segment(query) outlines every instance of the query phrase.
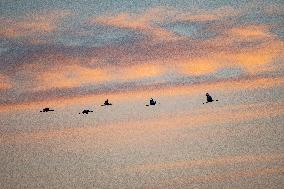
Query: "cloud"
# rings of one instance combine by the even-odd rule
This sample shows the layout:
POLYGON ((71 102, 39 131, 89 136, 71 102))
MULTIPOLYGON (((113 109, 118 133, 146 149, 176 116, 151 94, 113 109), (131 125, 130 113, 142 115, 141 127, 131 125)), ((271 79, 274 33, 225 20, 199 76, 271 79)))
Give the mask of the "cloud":
POLYGON ((75 104, 83 102, 92 102, 96 99, 103 99, 106 95, 110 98, 116 101, 120 101, 124 99, 148 98, 150 96, 162 96, 189 95, 198 94, 205 89, 209 91, 223 91, 227 92, 241 90, 252 90, 258 88, 268 88, 283 85, 284 77, 266 77, 251 77, 232 79, 226 79, 211 81, 198 81, 194 83, 190 82, 190 81, 182 83, 178 81, 172 81, 172 83, 152 83, 148 84, 134 83, 121 83, 114 85, 99 85, 91 89, 90 87, 51 89, 44 91, 31 91, 23 93, 19 96, 11 99, 1 99, 0 104, 0 111, 6 111, 27 109, 31 109, 35 107, 42 106, 47 104, 51 106, 63 106, 75 104), (62 104, 57 104, 59 100, 62 104))
POLYGON ((7 66, 3 66, 3 70, 9 68, 8 72, 15 82, 14 88, 23 92, 33 90, 48 90, 53 88, 62 89, 69 89, 80 90, 76 88, 87 86, 94 87, 94 85, 100 84, 106 87, 111 84, 127 84, 135 82, 145 83, 150 82, 161 82, 170 77, 169 74, 175 74, 171 80, 181 77, 190 77, 185 80, 198 81, 208 80, 208 76, 218 72, 223 69, 238 69, 247 74, 256 74, 268 71, 278 71, 280 66, 272 63, 283 53, 283 43, 268 31, 269 26, 253 24, 240 27, 220 28, 220 34, 209 39, 203 40, 190 40, 168 41, 158 45, 149 41, 141 41, 140 43, 119 45, 110 45, 102 47, 68 47, 60 45, 42 46, 30 51, 25 51, 24 55, 12 53, 10 56, 8 51, 3 60, 13 60, 7 66))
MULTIPOLYGON (((281 55, 283 52, 283 42, 276 40, 268 40, 267 42, 256 45, 251 47, 235 48, 229 46, 228 44, 228 49, 218 51, 214 51, 209 54, 205 56, 200 57, 196 57, 182 58, 174 61, 178 63, 178 72, 185 74, 193 75, 203 75, 212 74, 223 68, 231 68, 233 67, 238 68, 242 68, 246 72, 250 74, 256 74, 267 71, 275 71, 280 68, 273 64, 279 57, 281 60, 281 55)), ((221 44, 222 38, 219 39, 221 44)), ((227 42, 224 43, 227 44, 227 42)))
POLYGON ((38 81, 36 90, 44 90, 54 88, 70 88, 74 87, 83 86, 87 84, 95 84, 99 83, 103 81, 109 80, 109 78, 108 74, 104 70, 96 68, 94 69, 81 67, 77 65, 65 65, 67 66, 62 66, 59 70, 55 69, 50 70, 46 72, 44 72, 38 75, 36 79, 38 81))
POLYGON ((264 38, 268 38, 273 37, 273 34, 269 32, 269 27, 264 25, 249 25, 247 26, 243 26, 235 28, 230 29, 228 32, 234 36, 237 37, 245 38, 249 39, 264 38))
MULTIPOLYGON (((88 23, 99 24, 140 31, 152 37, 153 40, 143 40, 120 44, 108 44, 100 47, 68 46, 57 44, 30 46, 21 47, 6 51, 0 55, 1 61, 1 70, 13 80, 13 88, 19 92, 27 93, 31 91, 46 92, 53 98, 58 96, 80 95, 90 87, 93 93, 111 90, 116 92, 120 86, 123 90, 131 90, 139 85, 144 86, 169 81, 162 85, 167 85, 191 82, 192 83, 209 81, 213 73, 217 75, 220 70, 237 69, 243 74, 256 75, 271 72, 279 72, 281 66, 273 63, 278 59, 283 59, 283 42, 270 31, 275 25, 267 24, 248 23, 241 25, 237 20, 219 20, 223 18, 242 14, 229 7, 208 11, 184 12, 178 12, 174 9, 159 7, 153 9, 149 9, 144 12, 128 13, 119 13, 117 17, 106 15, 90 19, 88 23), (200 27, 196 27, 196 32, 210 33, 215 32, 211 37, 198 39, 190 38, 175 38, 176 35, 164 26, 168 23, 181 21, 187 18, 189 22, 199 21, 200 27), (216 22, 207 22, 211 20, 216 22)), ((22 21, 39 22, 48 20, 49 26, 54 26, 51 20, 55 23, 69 14, 63 13, 57 18, 51 18, 41 15, 28 16, 35 18, 30 20, 25 17, 22 21)), ((38 31, 53 32, 56 28, 43 25, 30 24, 31 31, 38 31)), ((16 101, 16 96, 12 101, 9 95, 1 102, 16 101)), ((192 23, 183 23, 187 25, 192 23)))
POLYGON ((185 60, 181 60, 179 64, 180 72, 185 74, 196 75, 204 75, 213 73, 217 71, 217 69, 221 68, 223 66, 221 66, 219 61, 216 61, 216 58, 212 57, 206 57, 196 58, 185 60))
POLYGON ((276 35, 273 34, 269 31, 272 26, 266 25, 247 24, 243 26, 219 29, 220 34, 214 38, 207 41, 204 46, 204 50, 207 54, 200 57, 191 57, 191 59, 181 60, 181 62, 187 61, 188 64, 181 68, 185 73, 194 74, 203 74, 212 73, 222 68, 231 67, 239 67, 244 69, 247 73, 254 74, 266 71, 275 71, 280 68, 273 64, 275 60, 283 58, 283 53, 284 49, 282 40, 279 40, 276 35), (215 46, 215 50, 209 48, 215 46))
POLYGON ((118 68, 116 71, 114 67, 96 68, 84 67, 77 65, 66 65, 56 69, 53 69, 37 74, 38 76, 33 80, 37 81, 35 82, 36 87, 31 90, 45 90, 55 88, 65 88, 82 87, 88 85, 92 85, 99 84, 104 82, 117 81, 126 81, 128 82, 132 80, 136 80, 160 76, 163 68, 159 69, 159 66, 153 65, 149 65, 135 65, 124 68, 118 68))
POLYGON ((120 69, 117 73, 120 75, 116 77, 118 78, 116 79, 123 80, 130 80, 141 79, 145 78, 156 77, 162 74, 163 72, 163 68, 161 65, 149 64, 143 64, 139 65, 135 65, 129 66, 126 68, 120 69))
MULTIPOLYGON (((281 56, 281 52, 283 52, 283 42, 279 41, 271 41, 271 42, 264 45, 258 47, 258 48, 240 52, 234 54, 230 54, 228 55, 231 60, 243 67, 250 73, 256 73, 266 71, 270 71, 273 67, 270 67, 270 64, 280 56, 281 56)), ((279 69, 276 67, 274 67, 274 70, 275 70, 279 69)))
POLYGON ((80 57, 73 58, 58 54, 56 56, 50 55, 46 57, 41 57, 41 60, 35 59, 28 64, 25 64, 16 69, 20 70, 15 72, 16 78, 21 77, 22 78, 21 85, 18 85, 17 89, 23 91, 43 91, 51 89, 77 88, 78 87, 91 86, 111 82, 130 82, 143 79, 156 77, 162 74, 164 69, 163 66, 148 63, 142 64, 136 64, 124 66, 114 65, 102 65, 96 57, 91 57, 87 59, 80 57), (48 63, 52 61, 52 64, 48 63))
POLYGON ((142 32, 148 37, 151 37, 151 40, 166 41, 173 41, 187 39, 191 36, 186 36, 178 33, 168 27, 166 25, 179 22, 205 22, 219 20, 229 17, 239 16, 242 15, 242 11, 233 8, 229 6, 225 6, 217 9, 207 10, 198 9, 192 10, 180 10, 176 8, 170 7, 158 7, 150 8, 144 11, 132 13, 128 12, 122 12, 115 15, 107 15, 89 18, 88 23, 91 24, 100 24, 113 27, 135 30, 142 32))
POLYGON ((283 158, 284 154, 265 154, 256 156, 252 155, 234 156, 228 156, 218 157, 210 159, 205 159, 185 161, 172 162, 168 162, 153 164, 148 164, 132 166, 126 169, 129 171, 146 171, 168 169, 189 168, 200 166, 205 167, 215 165, 228 165, 232 164, 239 163, 245 164, 255 162, 262 162, 277 161, 283 158))
POLYGON ((94 24, 101 24, 115 27, 122 28, 137 30, 141 31, 149 35, 155 39, 166 40, 175 40, 180 39, 180 36, 173 32, 165 28, 160 26, 159 23, 161 24, 166 18, 167 16, 167 11, 171 11, 162 7, 157 7, 155 8, 151 8, 147 10, 143 13, 132 13, 132 14, 125 12, 120 13, 116 15, 109 15, 96 17, 89 20, 89 23, 94 24))
POLYGON ((269 5, 264 7, 264 12, 271 15, 283 15, 284 9, 284 5, 282 4, 271 4, 269 5))
POLYGON ((216 8, 218 9, 206 10, 198 9, 190 11, 189 13, 181 12, 176 11, 173 17, 173 21, 177 21, 182 22, 180 21, 197 22, 204 22, 217 20, 221 20, 227 17, 230 17, 239 16, 242 14, 240 10, 237 10, 229 6, 223 6, 225 7, 216 8))
POLYGON ((9 18, 1 17, 0 20, 1 25, 5 27, 0 27, 0 34, 2 37, 15 39, 26 37, 28 37, 35 40, 40 40, 38 39, 34 39, 36 34, 37 35, 45 35, 53 32, 57 30, 58 25, 57 25, 59 21, 67 16, 71 15, 71 12, 66 10, 54 10, 50 11, 46 11, 34 13, 31 13, 23 15, 22 18, 9 18))
POLYGON ((0 74, 0 90, 3 90, 11 88, 12 86, 8 78, 9 77, 4 76, 6 75, 0 74))

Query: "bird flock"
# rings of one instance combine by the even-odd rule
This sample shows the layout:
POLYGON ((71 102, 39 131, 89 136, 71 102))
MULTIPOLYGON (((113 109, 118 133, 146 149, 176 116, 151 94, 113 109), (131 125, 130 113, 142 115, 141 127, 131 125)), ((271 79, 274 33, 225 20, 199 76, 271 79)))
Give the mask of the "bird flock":
MULTIPOLYGON (((215 101, 219 101, 217 100, 213 100, 213 98, 208 94, 210 93, 206 93, 207 101, 204 103, 202 104, 209 103, 215 101)), ((144 105, 147 106, 155 106, 157 104, 157 100, 156 102, 152 97, 149 102, 149 104, 144 105)), ((88 114, 94 111, 86 109, 85 109, 83 111, 78 114, 88 114)), ((106 100, 105 100, 104 104, 100 105, 103 106, 110 106, 113 104, 111 103, 110 103, 108 99, 106 100)), ((44 108, 39 112, 46 112, 55 111, 55 110, 48 108, 44 108)))

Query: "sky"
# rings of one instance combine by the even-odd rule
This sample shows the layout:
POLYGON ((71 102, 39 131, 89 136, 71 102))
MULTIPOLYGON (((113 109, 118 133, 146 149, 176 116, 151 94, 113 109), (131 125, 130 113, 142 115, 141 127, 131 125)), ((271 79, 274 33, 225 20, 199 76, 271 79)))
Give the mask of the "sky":
POLYGON ((0 183, 3 188, 269 188, 282 188, 284 179, 284 97, 283 93, 284 75, 284 0, 278 0, 149 0, 0 0, 0 183), (151 97, 158 101, 156 106, 145 107, 151 97), (216 101, 206 104, 206 93, 211 94, 216 101), (39 111, 48 106, 56 111, 44 113, 39 111), (113 106, 100 106, 107 98, 113 106), (87 115, 80 114, 85 108, 94 111, 87 115))
POLYGON ((152 90, 156 88, 168 88, 234 80, 244 81, 262 79, 276 79, 283 80, 283 1, 196 1, 91 1, 85 0, 77 2, 69 1, 35 1, 25 0, 17 1, 3 0, 0 5, 1 12, 0 23, 0 109, 17 110, 22 104, 31 105, 46 101, 66 100, 77 97, 119 93, 123 92, 152 90))

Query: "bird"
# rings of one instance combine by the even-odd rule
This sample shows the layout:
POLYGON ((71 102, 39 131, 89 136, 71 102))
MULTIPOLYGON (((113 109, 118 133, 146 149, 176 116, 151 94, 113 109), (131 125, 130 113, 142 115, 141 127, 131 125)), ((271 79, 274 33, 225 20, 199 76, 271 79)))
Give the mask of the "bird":
POLYGON ((112 104, 108 102, 108 100, 109 99, 105 100, 104 104, 100 106, 107 106, 112 105, 112 104))
MULTIPOLYGON (((94 111, 89 110, 84 110, 83 109, 82 114, 87 114, 94 111)), ((79 112, 79 114, 80 114, 80 113, 79 112)))
POLYGON ((39 112, 44 112, 55 111, 49 108, 45 108, 39 112))
MULTIPOLYGON (((213 102, 214 101, 219 101, 217 100, 213 100, 213 98, 208 94, 210 93, 206 93, 207 101, 205 103, 213 102)), ((204 103, 203 102, 203 104, 204 104, 204 103)))
POLYGON ((153 98, 150 99, 150 104, 146 104, 146 106, 155 106, 157 102, 153 100, 153 98))

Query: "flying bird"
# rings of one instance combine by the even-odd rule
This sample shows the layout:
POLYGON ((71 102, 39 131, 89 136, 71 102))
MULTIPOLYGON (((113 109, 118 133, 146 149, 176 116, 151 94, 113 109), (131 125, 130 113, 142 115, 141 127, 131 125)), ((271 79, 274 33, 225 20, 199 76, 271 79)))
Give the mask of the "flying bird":
MULTIPOLYGON (((214 101, 219 101, 217 100, 213 100, 213 98, 208 94, 210 93, 206 93, 207 101, 205 103, 213 102, 214 101)), ((204 103, 203 102, 203 104, 204 104, 204 103)))
MULTIPOLYGON (((82 114, 87 114, 94 111, 89 110, 84 110, 83 109, 82 114)), ((81 114, 80 112, 79 114, 81 114)))
POLYGON ((55 111, 49 108, 45 108, 39 112, 44 112, 55 111))
POLYGON ((108 99, 106 100, 105 101, 103 105, 100 106, 108 106, 113 104, 109 103, 108 99))
POLYGON ((155 106, 157 102, 153 100, 153 98, 150 99, 150 104, 146 104, 146 106, 155 106))

